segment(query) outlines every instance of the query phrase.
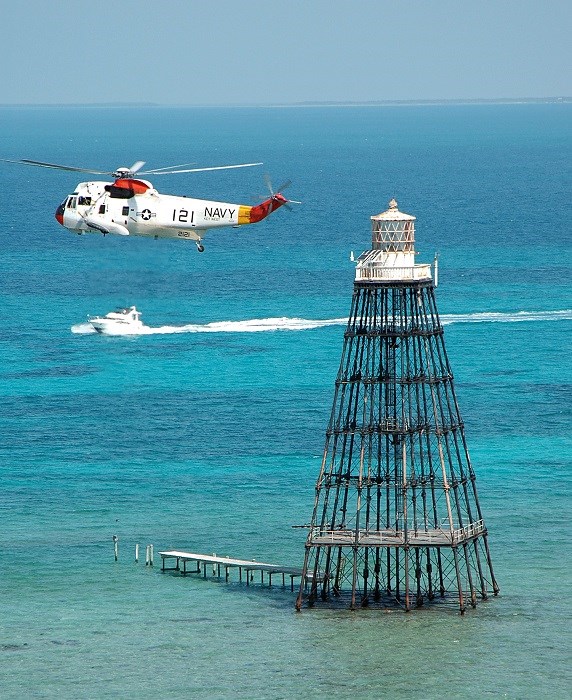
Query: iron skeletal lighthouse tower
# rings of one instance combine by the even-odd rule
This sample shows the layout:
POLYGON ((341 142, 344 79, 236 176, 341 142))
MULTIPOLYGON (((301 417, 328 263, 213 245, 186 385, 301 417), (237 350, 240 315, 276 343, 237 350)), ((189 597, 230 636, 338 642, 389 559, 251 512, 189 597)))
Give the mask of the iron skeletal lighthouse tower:
POLYGON ((364 252, 357 261, 353 296, 318 480, 313 515, 307 539, 301 587, 295 606, 338 603, 351 606, 402 607, 405 611, 431 603, 454 601, 462 610, 500 591, 494 577, 487 539, 487 531, 478 499, 476 485, 434 295, 435 285, 429 264, 415 264, 414 217, 399 211, 393 199, 388 210, 372 218, 372 249, 364 252))

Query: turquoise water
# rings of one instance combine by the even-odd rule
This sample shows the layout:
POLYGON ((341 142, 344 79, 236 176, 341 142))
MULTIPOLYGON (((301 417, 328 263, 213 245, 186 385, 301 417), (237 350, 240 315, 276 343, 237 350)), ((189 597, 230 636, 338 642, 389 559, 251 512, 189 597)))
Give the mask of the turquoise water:
POLYGON ((263 160, 265 168, 165 178, 155 183, 160 191, 248 203, 265 193, 261 170, 269 172, 276 186, 292 177, 287 196, 304 201, 291 212, 282 209, 260 225, 208 234, 204 255, 185 242, 70 235, 53 220, 54 209, 79 180, 74 174, 1 164, 0 392, 1 538, 0 696, 8 698, 192 697, 287 698, 301 696, 348 698, 569 698, 569 642, 570 364, 572 313, 569 207, 571 116, 570 105, 448 106, 444 107, 231 109, 0 109, 0 155, 106 169, 146 159, 150 168, 192 161, 205 165, 263 160), (290 526, 308 522, 354 278, 349 256, 370 246, 370 216, 383 210, 394 195, 402 210, 416 215, 419 261, 440 255, 438 303, 486 521, 501 596, 462 616, 442 611, 403 613, 306 611, 296 615, 291 590, 164 575, 133 561, 135 544, 209 552, 301 566, 305 532, 290 526), (85 332, 85 317, 135 303, 150 331, 139 337, 103 337, 85 332), (267 331, 253 330, 254 319, 273 319, 267 331), (113 562, 113 534, 119 537, 119 562, 113 562))

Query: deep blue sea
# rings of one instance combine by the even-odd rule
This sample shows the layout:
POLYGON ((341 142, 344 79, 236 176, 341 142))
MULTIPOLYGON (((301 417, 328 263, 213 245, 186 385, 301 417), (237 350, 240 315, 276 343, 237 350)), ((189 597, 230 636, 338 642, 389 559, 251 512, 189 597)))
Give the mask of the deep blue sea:
POLYGON ((277 186, 292 178, 287 195, 303 202, 257 225, 209 233, 202 255, 191 242, 72 235, 54 221, 55 208, 83 177, 67 172, 0 163, 0 697, 5 698, 408 698, 570 698, 571 341, 572 317, 570 198, 572 147, 572 105, 565 104, 382 107, 202 108, 0 108, 0 158, 28 158, 107 171, 143 159, 150 169, 193 161, 199 166, 262 161, 265 167, 157 178, 153 183, 162 192, 250 204, 266 193, 263 171, 277 186), (160 573, 158 551, 173 548, 302 566, 306 531, 290 527, 309 521, 355 274, 349 255, 371 247, 370 216, 385 210, 394 196, 401 210, 416 216, 418 262, 429 262, 439 252, 439 306, 501 595, 460 616, 453 611, 425 610, 410 612, 295 610, 291 590, 160 573), (137 337, 106 337, 84 332, 86 316, 137 304, 150 331, 137 337), (144 566, 145 545, 154 544, 155 568, 144 566), (112 536, 119 536, 119 560, 114 562, 112 536), (140 543, 141 559, 134 563, 135 544, 140 543))

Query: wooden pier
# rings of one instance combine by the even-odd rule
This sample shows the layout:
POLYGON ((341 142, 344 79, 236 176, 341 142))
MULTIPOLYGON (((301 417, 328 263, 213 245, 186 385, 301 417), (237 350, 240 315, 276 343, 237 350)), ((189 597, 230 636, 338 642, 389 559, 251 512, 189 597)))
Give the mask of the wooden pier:
POLYGON ((244 560, 221 556, 185 552, 173 550, 169 551, 159 552, 162 559, 162 571, 178 571, 183 575, 194 573, 201 574, 207 579, 207 568, 212 566, 212 575, 221 578, 221 572, 224 568, 225 581, 229 580, 229 569, 238 569, 239 575, 239 581, 243 581, 243 570, 246 575, 246 586, 253 580, 254 572, 260 572, 262 585, 264 581, 264 574, 268 576, 268 585, 272 587, 272 575, 282 575, 282 585, 286 586, 286 578, 290 578, 290 588, 294 592, 294 579, 302 577, 302 569, 265 563, 254 560, 244 560), (167 560, 175 560, 175 566, 166 566, 167 560), (187 569, 188 562, 194 563, 196 568, 187 569))

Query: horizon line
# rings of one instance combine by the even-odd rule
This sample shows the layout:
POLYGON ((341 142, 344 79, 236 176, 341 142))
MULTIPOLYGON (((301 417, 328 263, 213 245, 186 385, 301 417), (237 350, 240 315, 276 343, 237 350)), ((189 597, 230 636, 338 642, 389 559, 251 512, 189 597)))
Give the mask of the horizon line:
POLYGON ((572 96, 549 96, 545 97, 493 98, 464 98, 392 100, 332 100, 310 101, 243 103, 178 103, 109 101, 101 102, 73 102, 51 103, 40 102, 8 103, 0 103, 0 107, 9 108, 25 107, 34 108, 51 107, 55 108, 76 107, 97 107, 101 108, 134 107, 183 108, 199 108, 262 107, 316 107, 339 106, 400 106, 464 104, 515 104, 538 103, 552 103, 563 104, 572 102, 572 96))

